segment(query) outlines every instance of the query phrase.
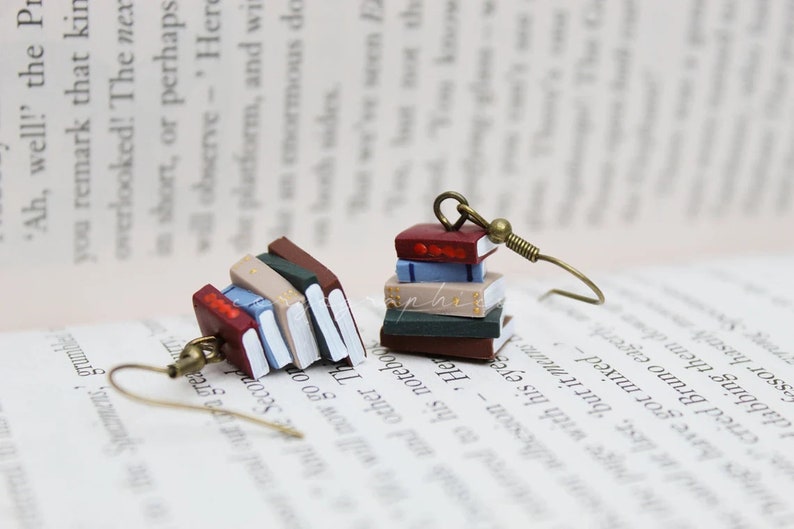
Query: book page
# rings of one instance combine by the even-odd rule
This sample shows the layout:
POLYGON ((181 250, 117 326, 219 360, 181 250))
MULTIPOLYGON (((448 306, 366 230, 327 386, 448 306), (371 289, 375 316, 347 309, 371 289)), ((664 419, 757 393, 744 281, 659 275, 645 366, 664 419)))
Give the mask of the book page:
MULTIPOLYGON (((619 263, 656 262, 682 256, 791 249, 793 146, 791 85, 794 7, 787 2, 499 2, 257 1, 76 2, 2 2, 0 13, 0 287, 9 298, 48 299, 48 303, 23 304, 3 314, 1 328, 177 314, 189 309, 189 296, 208 281, 222 286, 229 265, 245 253, 260 253, 273 238, 287 235, 331 265, 351 293, 362 296, 372 291, 392 264, 391 236, 414 223, 431 220, 434 196, 448 189, 461 191, 485 218, 508 217, 517 232, 545 250, 584 266, 612 267, 619 263)), ((506 259, 504 267, 519 269, 524 264, 506 259)))
POLYGON ((794 486, 794 376, 793 291, 789 276, 794 257, 709 262, 697 265, 637 269, 603 279, 608 304, 598 308, 558 298, 536 301, 549 285, 542 281, 514 280, 508 291, 507 311, 515 317, 517 333, 492 363, 399 354, 375 345, 383 313, 381 299, 364 299, 353 306, 370 354, 360 366, 322 364, 272 373, 255 382, 225 364, 210 365, 200 373, 174 381, 160 375, 132 371, 118 375, 123 386, 152 396, 202 405, 217 411, 210 415, 148 407, 125 399, 109 387, 104 373, 121 361, 166 365, 198 331, 190 319, 161 319, 0 335, 0 347, 9 359, 0 373, 0 508, 4 528, 57 527, 464 527, 791 527, 794 513, 790 499, 794 486), (295 427, 307 435, 299 441, 226 416, 220 408, 235 409, 295 427))

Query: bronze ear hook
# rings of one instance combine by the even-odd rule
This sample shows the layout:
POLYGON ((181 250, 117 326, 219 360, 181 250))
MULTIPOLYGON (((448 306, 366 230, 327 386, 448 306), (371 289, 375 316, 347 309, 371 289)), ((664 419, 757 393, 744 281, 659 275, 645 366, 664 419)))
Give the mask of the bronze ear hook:
POLYGON ((567 271, 579 279, 591 289, 596 296, 595 298, 559 289, 552 289, 545 293, 540 299, 556 294, 580 301, 596 305, 604 304, 605 300, 603 293, 595 284, 595 283, 577 269, 557 258, 539 253, 540 249, 512 232, 512 226, 506 219, 498 218, 489 223, 469 205, 468 200, 458 192, 448 191, 437 196, 434 202, 434 211, 436 216, 447 231, 458 231, 467 219, 486 230, 491 241, 497 244, 505 243, 507 247, 533 263, 540 260, 549 262, 567 271), (458 201, 457 210, 461 215, 453 225, 441 211, 441 205, 443 201, 450 198, 458 201))
POLYGON ((281 432, 294 437, 302 438, 303 434, 289 427, 261 419, 255 416, 223 408, 211 408, 180 402, 156 399, 150 398, 130 391, 120 386, 116 381, 114 377, 117 372, 124 369, 137 369, 166 374, 171 378, 175 378, 200 371, 206 364, 223 361, 224 356, 220 349, 220 343, 217 338, 210 336, 194 339, 186 344, 176 362, 165 367, 131 363, 118 365, 112 368, 108 373, 109 383, 119 392, 130 399, 151 405, 212 413, 218 412, 228 414, 281 432))

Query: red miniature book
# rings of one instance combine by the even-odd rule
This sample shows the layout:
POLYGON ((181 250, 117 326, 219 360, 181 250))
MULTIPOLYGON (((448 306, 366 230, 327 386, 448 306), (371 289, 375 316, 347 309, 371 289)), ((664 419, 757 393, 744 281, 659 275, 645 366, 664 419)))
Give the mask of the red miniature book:
POLYGON ((399 258, 417 261, 448 262, 470 264, 477 264, 496 250, 497 245, 488 239, 486 230, 474 225, 463 225, 458 231, 448 231, 439 223, 416 224, 398 234, 395 239, 395 247, 399 258))
POLYGON ((207 336, 215 336, 222 341, 221 350, 229 362, 245 372, 249 376, 256 379, 268 373, 269 369, 265 356, 263 347, 258 335, 258 329, 255 320, 213 286, 208 284, 203 287, 193 295, 193 306, 202 335, 207 336))

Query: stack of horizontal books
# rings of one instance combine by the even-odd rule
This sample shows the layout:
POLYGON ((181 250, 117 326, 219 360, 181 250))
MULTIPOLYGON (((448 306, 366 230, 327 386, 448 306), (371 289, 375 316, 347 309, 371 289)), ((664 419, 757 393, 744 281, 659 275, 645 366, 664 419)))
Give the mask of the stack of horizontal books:
POLYGON ((221 351, 229 361, 255 380, 273 370, 292 364, 302 369, 323 357, 335 362, 345 359, 353 366, 364 360, 365 349, 346 297, 338 278, 326 267, 288 239, 282 237, 268 245, 268 252, 256 256, 246 255, 231 267, 230 274, 232 284, 221 290, 207 284, 193 295, 193 304, 200 330, 204 336, 215 336, 221 341, 221 351))
POLYGON ((468 224, 455 231, 446 231, 440 223, 416 225, 398 234, 394 242, 398 258, 395 275, 386 282, 384 292, 387 309, 381 333, 381 345, 399 351, 489 360, 493 359, 497 351, 513 335, 512 318, 503 313, 505 290, 502 275, 494 272, 486 272, 485 259, 496 251, 496 245, 488 239, 486 230, 468 224))

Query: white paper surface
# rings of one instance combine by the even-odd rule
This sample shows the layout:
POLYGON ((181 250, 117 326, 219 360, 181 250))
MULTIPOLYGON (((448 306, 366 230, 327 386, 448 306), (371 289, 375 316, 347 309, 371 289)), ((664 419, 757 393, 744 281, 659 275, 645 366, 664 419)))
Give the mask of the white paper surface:
POLYGON ((792 62, 794 6, 791 2, 439 2, 163 1, 111 2, 1 2, 0 9, 0 190, 0 328, 49 327, 53 330, 0 335, 0 526, 13 528, 264 527, 791 527, 794 484, 792 257, 726 260, 606 273, 632 263, 794 251, 792 62), (144 393, 210 406, 226 406, 292 424, 308 436, 299 442, 225 417, 143 407, 111 391, 103 375, 114 365, 132 360, 165 366, 198 331, 188 313, 190 295, 205 283, 226 284, 229 264, 286 234, 336 271, 351 298, 371 356, 353 370, 323 364, 246 381, 222 364, 178 382, 145 373, 124 373, 120 381, 144 393), (519 235, 584 270, 603 288, 609 302, 601 308, 536 297, 551 286, 580 287, 563 275, 525 280, 546 272, 502 250, 488 266, 511 279, 508 297, 518 334, 494 362, 482 364, 393 354, 376 346, 381 317, 380 286, 393 270, 392 236, 413 223, 430 220, 433 197, 448 189, 460 190, 485 218, 508 217, 519 235), (148 320, 96 325, 124 317, 148 320))
POLYGON ((274 372, 257 381, 244 380, 225 364, 209 366, 200 374, 174 381, 160 375, 128 372, 118 375, 124 385, 146 394, 212 406, 222 405, 295 426, 307 435, 299 441, 227 417, 147 407, 127 400, 110 389, 102 372, 123 361, 166 364, 198 330, 190 319, 166 319, 0 335, 6 360, 0 375, 0 515, 4 528, 53 527, 463 527, 792 527, 794 366, 794 292, 789 277, 794 257, 717 261, 685 266, 638 269, 600 279, 609 303, 598 308, 555 298, 539 304, 535 299, 549 286, 546 281, 514 281, 508 293, 508 312, 515 316, 517 335, 491 364, 396 354, 374 346, 382 316, 379 300, 362 300, 354 307, 370 356, 355 369, 319 364, 306 369, 274 372))
MULTIPOLYGON (((391 237, 409 225, 432 219, 432 199, 447 188, 461 191, 486 218, 508 217, 517 232, 545 250, 585 268, 640 262, 653 263, 687 256, 794 249, 792 194, 792 5, 785 2, 486 2, 307 2, 141 1, 3 2, 0 10, 0 289, 10 298, 49 299, 50 303, 22 304, 2 312, 2 329, 174 314, 189 310, 189 295, 206 282, 223 283, 229 263, 245 253, 258 253, 274 238, 287 235, 335 269, 351 295, 372 293, 393 264, 391 237)), ((525 262, 507 258, 499 268, 524 271, 525 262)))

